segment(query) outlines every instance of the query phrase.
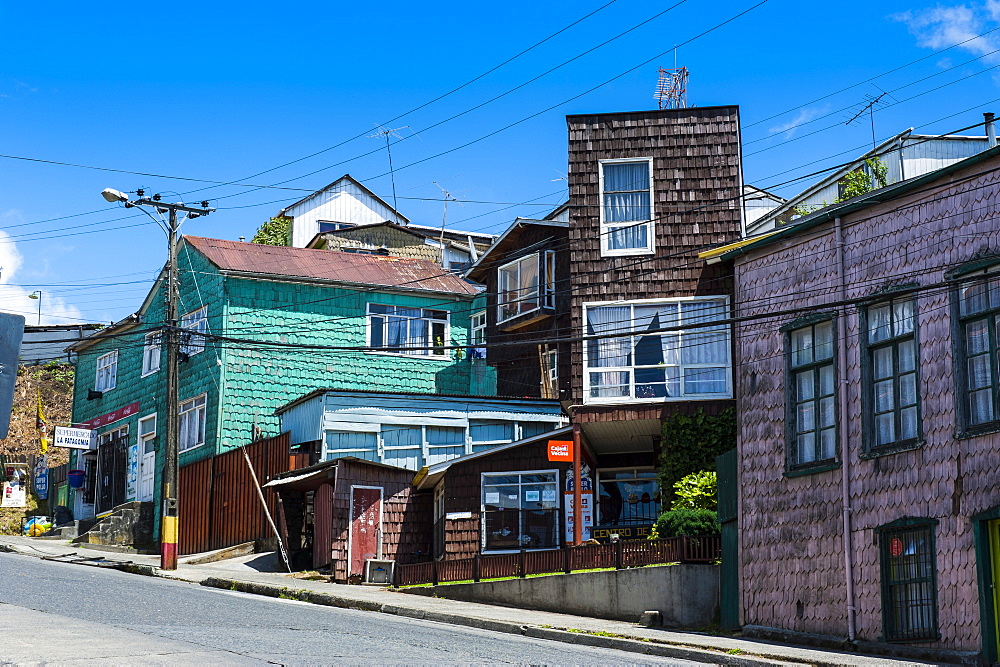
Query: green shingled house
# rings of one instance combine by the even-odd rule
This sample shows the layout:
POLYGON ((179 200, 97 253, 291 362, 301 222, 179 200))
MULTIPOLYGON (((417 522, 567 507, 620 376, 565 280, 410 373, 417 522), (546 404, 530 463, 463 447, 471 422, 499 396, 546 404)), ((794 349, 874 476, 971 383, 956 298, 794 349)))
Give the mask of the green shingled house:
MULTIPOLYGON (((480 309, 478 288, 429 261, 367 254, 261 245, 187 236, 179 249, 181 326, 191 332, 182 339, 179 379, 179 447, 182 466, 279 432, 274 409, 318 388, 488 396, 495 395, 495 377, 484 361, 445 346, 469 343, 470 315, 480 309), (344 349, 383 346, 383 351, 344 349)), ((71 467, 87 471, 86 485, 75 493, 74 513, 78 519, 103 514, 125 501, 159 501, 159 451, 165 435, 165 352, 160 343, 164 286, 162 278, 154 286, 137 313, 68 348, 78 356, 73 408, 74 424, 97 431, 97 448, 73 453, 71 467)))

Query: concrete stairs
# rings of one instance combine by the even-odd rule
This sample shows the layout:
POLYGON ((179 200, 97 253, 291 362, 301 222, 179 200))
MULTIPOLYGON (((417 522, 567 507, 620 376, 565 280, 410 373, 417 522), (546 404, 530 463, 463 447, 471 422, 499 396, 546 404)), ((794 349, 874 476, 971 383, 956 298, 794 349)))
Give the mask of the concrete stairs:
POLYGON ((153 503, 133 501, 125 503, 114 508, 111 513, 101 518, 87 531, 71 541, 76 544, 85 544, 117 547, 138 548, 147 547, 153 543, 153 503))

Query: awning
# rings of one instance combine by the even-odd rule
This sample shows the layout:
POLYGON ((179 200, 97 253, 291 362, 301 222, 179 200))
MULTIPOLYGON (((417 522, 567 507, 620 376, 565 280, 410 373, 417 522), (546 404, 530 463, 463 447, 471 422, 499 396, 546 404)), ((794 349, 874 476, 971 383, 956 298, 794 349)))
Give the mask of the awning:
POLYGON ((698 258, 709 261, 713 260, 733 250, 755 243, 772 235, 783 230, 775 230, 768 233, 747 238, 702 252, 698 254, 698 258))
POLYGON ((329 478, 328 473, 330 467, 324 467, 323 469, 315 470, 288 477, 278 479, 274 479, 264 484, 262 488, 275 487, 286 487, 290 489, 301 487, 303 486, 308 488, 300 490, 307 490, 315 486, 320 486, 316 482, 321 479, 325 480, 329 478), (307 483, 312 481, 312 485, 307 483), (289 486, 293 484, 297 486, 289 486))

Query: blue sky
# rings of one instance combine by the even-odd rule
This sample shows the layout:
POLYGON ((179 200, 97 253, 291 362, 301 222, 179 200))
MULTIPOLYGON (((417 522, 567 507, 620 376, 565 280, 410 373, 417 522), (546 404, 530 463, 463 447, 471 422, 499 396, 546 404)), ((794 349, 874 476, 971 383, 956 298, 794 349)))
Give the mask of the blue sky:
POLYGON ((678 43, 677 63, 690 68, 690 105, 739 104, 742 116, 746 182, 790 196, 811 181, 788 181, 864 152, 873 139, 867 120, 844 124, 870 98, 889 91, 874 116, 880 140, 910 127, 929 134, 951 131, 980 122, 982 112, 1000 110, 1000 2, 844 1, 836 4, 770 0, 723 25, 761 0, 526 2, 512 0, 499 8, 457 3, 192 3, 39 4, 0 0, 0 20, 8 28, 0 48, 0 187, 0 310, 26 313, 33 324, 37 303, 26 296, 40 289, 43 324, 117 320, 136 310, 165 257, 165 236, 146 216, 105 204, 98 194, 107 186, 129 192, 141 187, 175 201, 209 200, 218 212, 185 224, 184 233, 231 239, 247 236, 282 207, 348 172, 391 201, 385 144, 372 137, 380 123, 399 130, 392 149, 399 209, 417 224, 441 224, 441 184, 460 199, 483 202, 449 206, 449 226, 500 233, 515 216, 541 215, 565 198, 565 114, 651 109, 658 66, 673 67, 672 47, 678 43), (563 29, 555 36, 482 78, 415 112, 410 111, 470 81, 563 29), (218 186, 196 180, 231 182, 254 176, 243 183, 277 188, 218 186), (13 158, 27 158, 102 168, 81 168, 13 158))

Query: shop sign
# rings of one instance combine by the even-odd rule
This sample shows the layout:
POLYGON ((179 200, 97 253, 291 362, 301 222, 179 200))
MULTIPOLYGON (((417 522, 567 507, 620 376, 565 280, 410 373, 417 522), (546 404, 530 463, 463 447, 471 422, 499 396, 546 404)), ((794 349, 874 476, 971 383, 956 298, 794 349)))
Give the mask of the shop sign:
POLYGON ((46 456, 39 456, 36 461, 33 475, 35 494, 39 499, 44 500, 48 498, 48 469, 46 456))
POLYGON ((81 424, 85 428, 95 429, 120 420, 138 413, 141 404, 137 401, 111 412, 101 415, 81 424))
MULTIPOLYGON (((585 461, 581 466, 581 532, 582 540, 586 541, 592 538, 591 530, 594 524, 594 502, 593 483, 591 477, 591 468, 585 461)), ((565 539, 567 544, 572 544, 574 539, 574 528, 576 516, 574 509, 575 496, 574 492, 575 482, 572 471, 568 471, 566 475, 564 494, 564 513, 565 539)))
POLYGON ((19 464, 15 466, 8 466, 6 471, 7 480, 0 486, 0 507, 24 508, 27 504, 27 494, 26 489, 27 475, 27 471, 26 467, 19 464))
POLYGON ((57 426, 55 428, 53 445, 57 447, 87 450, 96 449, 97 435, 95 430, 88 429, 63 427, 57 426))
POLYGON ((548 461, 564 461, 573 462, 573 441, 562 441, 550 440, 548 443, 548 461))
POLYGON ((129 446, 126 470, 126 499, 134 500, 137 495, 137 481, 139 462, 138 447, 138 443, 129 446))
POLYGON ((641 540, 648 539, 653 528, 653 524, 648 524, 644 525, 617 525, 601 526, 593 529, 593 538, 602 542, 606 542, 610 541, 613 534, 617 534, 622 541, 629 540, 641 540))

